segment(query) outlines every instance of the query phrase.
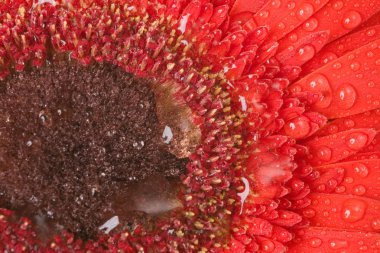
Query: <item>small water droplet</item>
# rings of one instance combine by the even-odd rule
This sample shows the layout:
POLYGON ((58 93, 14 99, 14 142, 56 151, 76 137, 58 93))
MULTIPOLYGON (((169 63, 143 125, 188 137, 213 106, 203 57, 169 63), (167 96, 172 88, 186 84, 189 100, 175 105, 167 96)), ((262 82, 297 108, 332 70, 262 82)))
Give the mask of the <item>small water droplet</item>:
POLYGON ((356 163, 354 166, 354 170, 360 177, 364 178, 368 176, 369 172, 368 168, 363 164, 361 163, 356 163))
POLYGON ((375 230, 379 231, 380 229, 380 217, 376 218, 371 222, 371 227, 375 230))
POLYGON ((357 71, 361 68, 361 64, 359 62, 355 62, 351 64, 350 63, 350 67, 353 71, 357 71))
POLYGON ((344 120, 344 125, 349 129, 353 128, 355 126, 355 122, 351 119, 348 119, 344 120))
POLYGON ((366 192, 366 188, 362 185, 358 185, 353 188, 353 193, 356 195, 360 196, 365 194, 366 192))
POLYGON ((348 247, 348 242, 344 240, 334 239, 333 241, 332 239, 329 243, 330 248, 335 249, 333 250, 339 249, 343 249, 348 247))
POLYGON ((323 241, 319 238, 311 238, 309 242, 310 247, 315 248, 317 248, 321 246, 322 242, 323 241))
POLYGON ((350 30, 357 27, 362 22, 362 18, 360 14, 356 11, 347 11, 343 16, 342 22, 342 26, 346 29, 350 30))
POLYGON ((346 138, 346 144, 350 149, 355 150, 359 150, 363 148, 367 143, 368 139, 368 137, 366 134, 358 132, 356 132, 349 134, 346 138))
POLYGON ((294 9, 295 5, 296 5, 295 2, 291 1, 293 2, 289 2, 287 5, 288 9, 294 9))
POLYGON ((334 10, 341 10, 343 8, 344 4, 343 2, 339 0, 340 1, 336 1, 332 4, 334 5, 332 5, 334 10))
POLYGON ((310 124, 307 118, 301 116, 291 121, 284 126, 284 129, 287 135, 292 137, 296 139, 306 137, 304 136, 308 135, 311 129, 310 124))
POLYGON ((357 94, 355 88, 350 84, 343 84, 337 89, 336 94, 337 99, 336 100, 339 107, 344 109, 348 109, 352 107, 355 103, 357 98, 357 94))
POLYGON ((332 152, 330 148, 326 146, 324 146, 320 147, 317 151, 317 154, 318 158, 322 160, 323 161, 327 161, 331 160, 332 154, 332 152))
POLYGON ((271 3, 271 5, 275 8, 279 8, 281 5, 281 1, 279 0, 273 0, 271 3))
POLYGON ((337 62, 333 64, 333 68, 336 69, 340 69, 342 67, 341 63, 337 62))
POLYGON ((359 199, 351 198, 352 199, 348 199, 343 203, 341 212, 341 216, 344 221, 349 222, 356 222, 362 219, 365 215, 367 207, 367 205, 365 201, 359 199))
POLYGON ((316 215, 316 211, 314 209, 309 208, 307 209, 306 209, 303 211, 303 215, 307 218, 311 218, 315 216, 316 215))

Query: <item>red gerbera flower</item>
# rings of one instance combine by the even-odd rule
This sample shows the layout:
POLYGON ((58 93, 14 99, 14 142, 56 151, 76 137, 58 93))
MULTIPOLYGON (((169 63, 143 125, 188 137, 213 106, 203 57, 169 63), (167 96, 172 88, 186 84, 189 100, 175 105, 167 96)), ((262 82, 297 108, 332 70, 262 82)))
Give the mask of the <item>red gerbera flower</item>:
MULTIPOLYGON (((8 252, 294 252, 380 252, 380 138, 377 132, 380 128, 380 15, 380 0, 301 0, 297 1, 271 0, 96 0, 6 1, 0 4, 0 77, 5 83, 21 75, 21 81, 34 69, 44 70, 61 61, 51 61, 52 56, 74 59, 82 65, 81 69, 108 64, 115 65, 132 76, 154 81, 156 89, 177 101, 174 107, 187 107, 191 112, 177 115, 182 122, 187 116, 201 132, 200 142, 188 157, 186 169, 182 176, 178 199, 183 207, 158 220, 153 229, 140 224, 116 233, 85 241, 68 233, 56 235, 49 243, 40 241, 29 218, 15 219, 11 210, 0 209, 0 250, 8 252)), ((16 108, 28 108, 28 102, 13 103, 14 99, 33 97, 34 88, 25 84, 17 86, 24 93, 2 91, 0 103, 16 108)), ((5 148, 22 141, 17 131, 3 130, 13 138, 5 148)), ((26 166, 19 162, 14 167, 26 166)))

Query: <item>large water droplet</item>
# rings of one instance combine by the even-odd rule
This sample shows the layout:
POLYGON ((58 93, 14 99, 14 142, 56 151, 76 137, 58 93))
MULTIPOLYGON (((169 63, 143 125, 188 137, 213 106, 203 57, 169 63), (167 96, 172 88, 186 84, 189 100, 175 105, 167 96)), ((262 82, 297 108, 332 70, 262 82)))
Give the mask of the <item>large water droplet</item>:
POLYGON ((308 135, 311 129, 308 119, 307 119, 304 117, 299 117, 295 119, 294 119, 288 123, 284 126, 284 129, 287 135, 296 139, 302 138, 308 135))
POLYGON ((304 23, 303 28, 307 31, 314 31, 318 26, 318 20, 315 18, 311 18, 306 22, 304 23))
POLYGON ((330 148, 326 146, 324 146, 320 147, 317 151, 317 154, 318 158, 322 160, 323 161, 327 161, 331 160, 332 154, 332 152, 330 148))
POLYGON ((346 29, 350 30, 356 28, 362 22, 362 18, 360 14, 356 11, 347 11, 343 16, 342 22, 342 26, 346 29))
POLYGON ((356 222, 362 219, 365 215, 367 207, 367 203, 362 200, 352 198, 345 201, 342 206, 341 215, 343 220, 347 222, 356 222))
POLYGON ((301 61, 305 62, 308 61, 314 57, 316 51, 313 45, 308 44, 300 48, 299 49, 297 53, 298 53, 298 57, 301 61))
POLYGON ((344 109, 348 109, 352 107, 355 103, 357 98, 357 93, 354 87, 350 84, 343 84, 337 89, 336 94, 337 99, 336 100, 339 107, 344 109))
POLYGON ((297 12, 297 17, 301 20, 305 20, 311 16, 313 15, 314 9, 313 5, 312 5, 308 3, 304 3, 297 12))
POLYGON ((346 138, 346 145, 351 149, 355 150, 359 150, 363 148, 367 143, 368 139, 368 137, 366 134, 358 132, 356 132, 349 134, 346 138))
POLYGON ((320 100, 313 105, 320 108, 326 108, 331 104, 332 100, 332 93, 329 81, 328 80, 324 75, 318 73, 314 73, 316 74, 312 74, 307 80, 307 83, 309 87, 310 91, 317 92, 321 94, 320 100))

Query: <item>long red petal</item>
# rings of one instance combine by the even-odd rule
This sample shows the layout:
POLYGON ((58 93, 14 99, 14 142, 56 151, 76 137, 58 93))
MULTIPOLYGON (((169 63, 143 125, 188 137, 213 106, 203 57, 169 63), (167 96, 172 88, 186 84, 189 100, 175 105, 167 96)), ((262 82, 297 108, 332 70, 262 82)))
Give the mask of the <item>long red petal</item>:
POLYGON ((299 230, 293 244, 289 248, 289 253, 340 253, 344 252, 347 253, 370 252, 380 252, 380 234, 376 233, 359 232, 351 231, 346 231, 317 227, 308 227, 310 228, 299 230))
POLYGON ((306 92, 317 93, 321 95, 320 99, 312 107, 313 110, 321 113, 328 118, 339 118, 375 109, 380 107, 380 86, 375 85, 379 72, 380 59, 376 56, 380 55, 380 40, 376 40, 343 56, 336 60, 327 64, 293 84, 290 88, 291 92, 295 93, 302 92, 306 92))
POLYGON ((316 226, 323 227, 343 229, 372 232, 378 232, 380 228, 380 201, 369 198, 349 195, 331 194, 313 193, 309 195, 312 201, 311 205, 303 211, 304 215, 309 218, 312 226, 316 226))
POLYGON ((358 152, 365 147, 371 143, 376 134, 376 130, 365 128, 355 129, 335 134, 322 137, 317 137, 314 139, 305 143, 305 146, 309 147, 310 150, 309 161, 312 165, 317 165, 330 164, 344 159, 358 152))
POLYGON ((279 52, 293 45, 299 40, 301 40, 312 33, 324 31, 330 31, 330 36, 328 41, 332 41, 350 32, 380 10, 380 1, 374 0, 367 0, 351 1, 346 0, 342 1, 331 1, 318 12, 305 22, 316 22, 315 29, 309 29, 302 26, 298 27, 295 31, 287 35, 284 39, 280 40, 280 50, 279 52))
POLYGON ((311 72, 328 63, 355 49, 363 46, 374 40, 380 39, 380 25, 372 27, 368 27, 355 33, 346 36, 331 43, 326 46, 316 55, 308 62, 302 67, 303 71, 302 73, 306 74, 311 72))
POLYGON ((338 194, 355 195, 380 200, 380 159, 366 159, 368 160, 351 161, 333 164, 318 167, 314 168, 321 173, 321 180, 317 179, 310 186, 315 192, 328 193, 334 192, 338 194), (343 172, 341 177, 336 174, 330 173, 339 170, 343 172), (329 185, 335 186, 329 192, 329 185), (336 187, 337 183, 340 186, 336 187))
POLYGON ((317 134, 319 136, 323 136, 337 133, 338 132, 349 130, 355 128, 372 128, 380 131, 380 109, 374 110, 359 114, 350 116, 343 118, 337 119, 333 121, 321 129, 317 134))

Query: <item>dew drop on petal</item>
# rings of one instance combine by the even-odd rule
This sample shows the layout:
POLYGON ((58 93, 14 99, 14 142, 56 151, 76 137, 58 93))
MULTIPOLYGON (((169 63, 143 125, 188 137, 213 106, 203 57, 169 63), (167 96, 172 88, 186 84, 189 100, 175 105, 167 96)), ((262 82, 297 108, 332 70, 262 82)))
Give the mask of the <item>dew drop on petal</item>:
POLYGON ((322 240, 319 238, 311 238, 309 242, 310 247, 315 248, 317 248, 321 246, 322 244, 322 240))
POLYGON ((354 186, 353 190, 353 194, 360 196, 365 194, 366 192, 366 188, 362 185, 356 185, 358 186, 354 186))
POLYGON ((297 117, 299 118, 294 119, 288 123, 284 126, 284 129, 287 135, 292 137, 296 139, 305 137, 306 136, 309 134, 311 129, 310 124, 306 118, 304 117, 297 117))
POLYGON ((360 177, 364 178, 368 176, 369 172, 368 168, 363 164, 361 163, 356 163, 354 166, 354 170, 360 177))
POLYGON ((343 84, 337 89, 336 94, 337 99, 336 100, 339 107, 343 109, 348 109, 352 107, 355 103, 357 98, 357 93, 354 87, 350 84, 343 84))
POLYGON ((301 20, 305 20, 311 16, 313 15, 314 9, 313 5, 312 5, 308 3, 304 3, 297 12, 297 17, 301 20))
POLYGON ((355 28, 360 25, 361 21, 362 23, 362 18, 360 14, 356 11, 347 11, 343 16, 342 22, 342 26, 346 29, 350 30, 355 28))
POLYGON ((335 240, 330 240, 329 245, 330 248, 334 250, 347 248, 348 246, 348 242, 346 240, 342 240, 334 239, 335 240))
POLYGON ((303 28, 307 31, 314 31, 318 26, 318 20, 315 18, 311 18, 303 24, 303 28))
POLYGON ((341 10, 344 6, 344 3, 342 1, 338 0, 339 1, 335 1, 332 5, 333 9, 339 11, 337 10, 341 10))
POLYGON ((344 221, 349 222, 356 222, 362 219, 365 215, 367 207, 367 205, 365 201, 359 199, 351 198, 352 199, 348 199, 343 203, 341 212, 341 216, 344 221))
POLYGON ((317 154, 318 158, 324 161, 328 161, 331 160, 332 154, 332 152, 330 148, 326 146, 324 146, 320 147, 317 151, 317 154))
POLYGON ((316 74, 312 74, 307 80, 307 83, 311 92, 319 92, 321 95, 320 99, 314 105, 315 107, 322 108, 326 108, 331 104, 332 100, 332 93, 329 81, 328 80, 324 75, 318 73, 314 73, 316 74))
POLYGON ((313 46, 309 44, 304 46, 298 49, 298 55, 297 59, 298 58, 304 62, 308 61, 314 57, 316 51, 314 47, 314 46, 313 46))
POLYGON ((350 68, 354 71, 356 71, 360 70, 361 66, 359 62, 354 62, 350 64, 350 68))
POLYGON ((346 138, 346 144, 350 149, 355 150, 359 150, 363 148, 367 143, 368 139, 368 137, 366 134, 358 132, 356 132, 349 134, 346 138))
POLYGON ((373 221, 372 219, 371 226, 374 230, 380 231, 380 217, 377 217, 379 218, 375 218, 373 221))

